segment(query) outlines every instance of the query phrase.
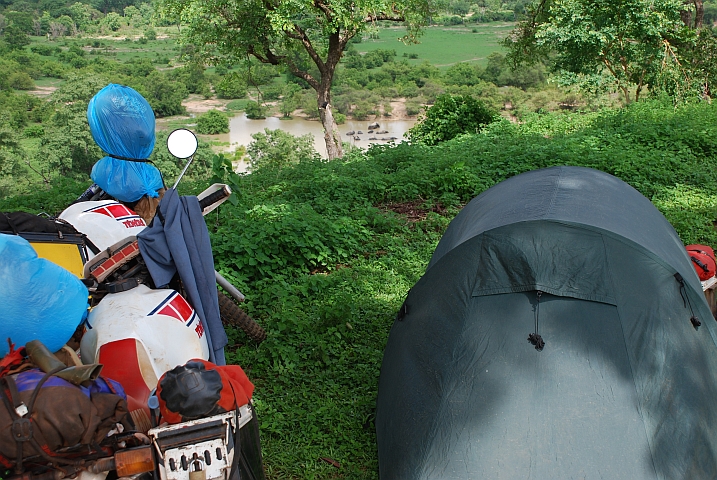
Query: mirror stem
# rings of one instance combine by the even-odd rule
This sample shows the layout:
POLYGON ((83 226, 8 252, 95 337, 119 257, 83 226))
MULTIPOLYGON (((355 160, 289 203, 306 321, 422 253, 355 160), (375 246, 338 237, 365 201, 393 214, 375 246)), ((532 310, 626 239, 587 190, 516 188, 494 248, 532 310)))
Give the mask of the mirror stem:
POLYGON ((180 181, 186 172, 188 168, 193 160, 193 155, 191 155, 185 166, 172 188, 176 190, 177 187, 180 181))

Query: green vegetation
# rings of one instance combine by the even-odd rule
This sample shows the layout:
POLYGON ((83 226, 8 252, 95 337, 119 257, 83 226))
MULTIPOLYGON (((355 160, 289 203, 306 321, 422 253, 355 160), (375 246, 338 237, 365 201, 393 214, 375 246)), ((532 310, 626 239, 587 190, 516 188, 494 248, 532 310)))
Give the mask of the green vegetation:
POLYGON ((197 121, 197 132, 201 134, 205 134, 209 135, 225 133, 229 133, 229 121, 226 115, 219 111, 215 110, 210 110, 199 117, 197 121))
MULTIPOLYGON (((255 395, 268 478, 375 479, 378 475, 373 417, 382 352, 393 320, 409 288, 420 278, 444 229, 464 203, 496 183, 524 171, 556 165, 581 165, 599 169, 620 177, 649 198, 665 214, 685 243, 717 244, 717 233, 712 225, 717 216, 717 106, 705 103, 676 107, 669 101, 637 102, 624 109, 582 114, 530 115, 521 126, 504 120, 489 124, 479 134, 465 135, 433 147, 404 144, 371 148, 368 152, 352 151, 340 160, 324 162, 306 153, 292 165, 265 163, 248 175, 233 175, 225 160, 214 158, 214 173, 236 185, 236 205, 226 204, 208 218, 218 270, 247 294, 246 310, 267 329, 268 339, 258 346, 237 331, 231 330, 227 359, 244 367, 256 386, 255 395), (330 458, 340 463, 338 469, 320 458, 330 458)), ((87 186, 64 179, 48 190, 0 201, 0 211, 23 209, 56 213, 87 186)), ((206 181, 193 189, 204 189, 206 181)))
POLYGON ((471 27, 458 26, 448 27, 436 25, 425 28, 417 44, 405 44, 399 40, 403 31, 398 27, 386 27, 377 29, 376 33, 370 36, 362 42, 354 45, 357 51, 363 53, 377 49, 391 49, 396 51, 398 59, 406 59, 409 64, 416 65, 426 62, 443 70, 456 63, 463 62, 485 66, 488 55, 494 52, 503 50, 502 42, 514 27, 514 23, 493 23, 489 24, 481 24, 471 27))
POLYGON ((488 124, 496 120, 497 116, 496 112, 492 111, 479 101, 470 96, 465 96, 444 94, 438 97, 434 105, 429 108, 421 119, 408 133, 408 137, 411 142, 432 146, 454 138, 459 135, 477 133, 488 124))

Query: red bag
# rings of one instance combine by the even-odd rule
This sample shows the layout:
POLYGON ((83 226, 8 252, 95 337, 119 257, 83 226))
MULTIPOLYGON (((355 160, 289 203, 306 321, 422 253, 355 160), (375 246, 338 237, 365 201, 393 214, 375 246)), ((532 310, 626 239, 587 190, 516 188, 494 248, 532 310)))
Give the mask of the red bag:
POLYGON ((701 281, 706 280, 714 276, 717 272, 717 264, 713 249, 708 246, 695 244, 686 246, 686 249, 696 271, 701 281))
POLYGON ((156 394, 159 401, 160 412, 164 421, 173 424, 197 419, 232 411, 248 403, 252 395, 254 387, 240 366, 235 365, 219 366, 207 361, 199 359, 193 359, 183 366, 179 366, 165 373, 159 380, 156 394))

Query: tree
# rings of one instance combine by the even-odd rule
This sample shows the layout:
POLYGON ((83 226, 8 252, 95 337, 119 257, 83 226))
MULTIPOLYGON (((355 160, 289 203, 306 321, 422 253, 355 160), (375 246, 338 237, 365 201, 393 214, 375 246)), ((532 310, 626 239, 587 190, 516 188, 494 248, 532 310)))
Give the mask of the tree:
POLYGON ((603 74, 607 74, 616 89, 621 92, 626 103, 639 98, 644 87, 654 82, 668 53, 670 44, 682 34, 680 11, 683 7, 683 0, 572 0, 550 1, 545 0, 530 8, 528 18, 520 23, 506 42, 511 51, 510 58, 517 63, 553 56, 555 69, 563 73, 562 78, 567 84, 593 81, 603 74))
POLYGON ((203 46, 207 55, 213 55, 216 63, 221 57, 237 61, 251 56, 263 63, 283 66, 293 75, 307 82, 316 93, 316 103, 325 133, 325 140, 329 157, 334 158, 342 156, 341 140, 334 120, 331 99, 331 86, 337 66, 349 41, 358 35, 369 25, 382 20, 405 23, 407 30, 406 41, 415 40, 418 30, 432 12, 432 3, 428 0, 319 0, 300 2, 289 0, 248 0, 237 4, 220 0, 162 0, 162 7, 171 15, 180 16, 187 27, 182 30, 186 41, 203 46), (307 69, 304 62, 306 55, 310 60, 307 69))
POLYGON ((122 17, 118 13, 114 12, 109 12, 102 21, 101 23, 112 31, 116 31, 119 30, 123 23, 122 17))
POLYGON ((226 115, 216 110, 209 110, 198 118, 197 123, 197 132, 201 134, 209 134, 209 135, 225 133, 229 133, 229 121, 226 115))
POLYGON ((431 146, 453 138, 464 133, 477 133, 486 125, 492 122, 497 118, 497 114, 481 102, 470 96, 444 94, 437 97, 435 104, 428 109, 423 117, 409 130, 408 135, 409 140, 414 143, 419 143, 431 146))
POLYGON ((310 134, 303 135, 298 137, 279 129, 273 130, 266 128, 263 133, 259 132, 251 135, 253 140, 246 149, 252 169, 263 168, 281 168, 290 164, 313 158, 318 156, 314 148, 314 137, 310 134))
POLYGON ((252 119, 262 119, 266 118, 265 113, 265 109, 262 105, 257 102, 253 101, 249 101, 246 106, 245 111, 247 118, 252 119))
POLYGON ((11 50, 20 50, 31 43, 31 41, 28 34, 26 33, 20 28, 13 24, 10 24, 5 30, 4 35, 5 41, 11 50))
POLYGON ((280 103, 279 108, 284 117, 291 117, 292 113, 299 107, 300 101, 299 93, 302 89, 298 85, 291 83, 287 83, 284 88, 282 94, 283 96, 280 103))
POLYGON ((41 165, 48 165, 51 170, 63 176, 78 176, 84 179, 89 174, 94 163, 103 156, 102 152, 95 142, 90 131, 86 115, 88 103, 93 96, 108 83, 105 78, 95 75, 71 75, 52 95, 50 99, 50 106, 54 108, 54 112, 46 125, 46 134, 42 137, 36 156, 37 163, 41 165))
POLYGON ((230 72, 222 78, 222 80, 214 87, 218 98, 225 99, 239 99, 244 98, 247 94, 246 84, 244 82, 236 72, 230 72))

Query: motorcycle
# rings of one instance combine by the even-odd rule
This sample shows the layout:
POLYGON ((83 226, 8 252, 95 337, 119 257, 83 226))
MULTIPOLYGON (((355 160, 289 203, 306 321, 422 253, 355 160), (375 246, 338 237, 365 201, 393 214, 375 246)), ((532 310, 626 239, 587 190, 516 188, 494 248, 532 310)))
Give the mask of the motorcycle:
MULTIPOLYGON (((167 287, 156 289, 140 253, 136 235, 147 227, 146 222, 129 207, 112 199, 101 199, 101 192, 87 190, 83 200, 65 209, 59 217, 87 236, 89 250, 83 274, 90 293, 91 308, 80 343, 80 356, 84 364, 97 363, 104 365, 102 375, 119 382, 125 391, 132 421, 147 445, 118 450, 111 458, 100 459, 76 472, 84 480, 89 480, 115 469, 119 477, 152 474, 159 480, 234 480, 246 478, 264 478, 258 441, 258 426, 251 402, 233 411, 174 425, 157 425, 159 399, 154 394, 160 378, 166 372, 193 359, 209 360, 209 346, 204 328, 195 310, 183 296, 181 281, 175 280, 167 287)), ((237 322, 253 339, 260 341, 265 337, 264 331, 226 296, 219 293, 221 319, 237 322)), ((189 167, 197 147, 196 137, 187 130, 178 130, 169 135, 168 148, 177 158, 189 158, 179 179, 189 167)), ((227 185, 214 184, 197 197, 203 214, 210 213, 232 193, 227 185)), ((242 301, 244 296, 215 271, 217 281, 235 300, 242 301)), ((34 476, 32 480, 58 480, 64 478, 51 469, 48 473, 34 476)))

